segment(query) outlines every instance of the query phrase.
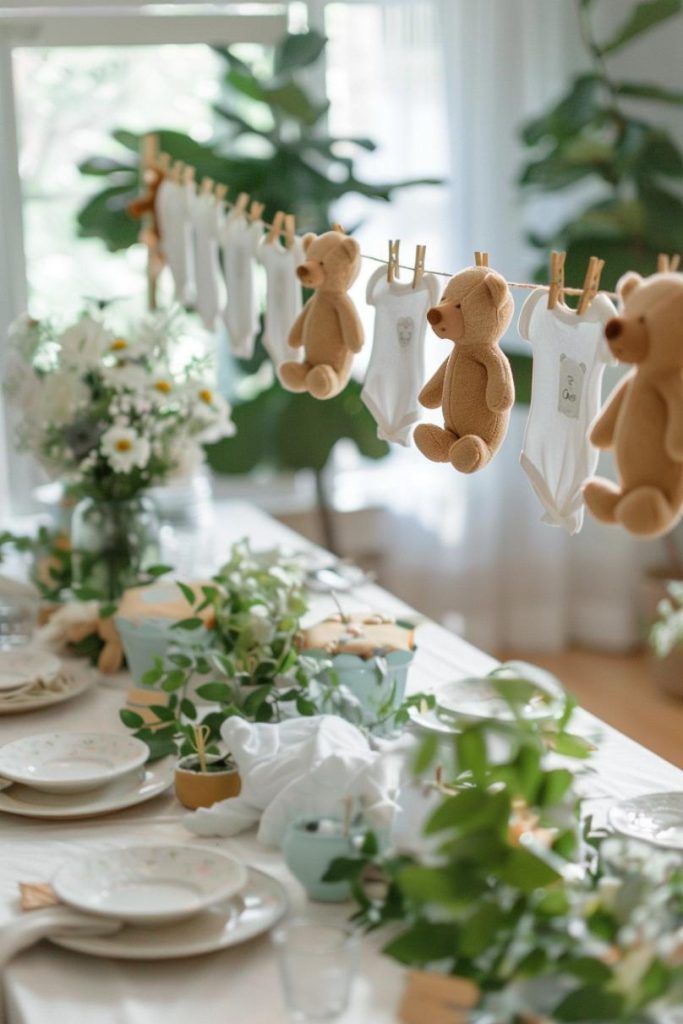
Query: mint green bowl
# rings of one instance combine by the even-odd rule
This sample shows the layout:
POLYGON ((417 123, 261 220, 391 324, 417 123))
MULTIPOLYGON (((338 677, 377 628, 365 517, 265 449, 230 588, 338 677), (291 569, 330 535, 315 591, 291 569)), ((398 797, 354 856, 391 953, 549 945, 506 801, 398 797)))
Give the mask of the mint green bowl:
MULTIPOLYGON (((301 652, 321 662, 332 662, 332 672, 341 686, 346 688, 357 701, 362 724, 379 733, 390 731, 390 725, 385 727, 380 723, 398 709, 405 699, 409 667, 414 658, 415 650, 395 650, 384 655, 367 659, 351 654, 331 655, 323 650, 312 649, 301 652)), ((324 671, 320 677, 330 683, 330 672, 324 671)))
MULTIPOLYGON (((115 622, 121 639, 129 670, 136 684, 141 684, 145 673, 154 667, 156 659, 164 661, 170 649, 176 650, 182 648, 184 638, 179 630, 173 628, 174 623, 166 619, 150 619, 134 620, 116 616, 115 622)), ((192 637, 192 648, 208 646, 210 642, 210 636, 207 630, 196 630, 192 637)))

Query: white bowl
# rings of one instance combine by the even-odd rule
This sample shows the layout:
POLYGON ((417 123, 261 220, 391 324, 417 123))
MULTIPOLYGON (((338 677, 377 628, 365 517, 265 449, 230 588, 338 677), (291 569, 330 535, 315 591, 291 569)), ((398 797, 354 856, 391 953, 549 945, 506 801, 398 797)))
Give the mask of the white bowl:
POLYGON ((149 749, 143 742, 127 734, 105 733, 40 733, 19 739, 0 747, 0 777, 49 793, 75 793, 100 787, 141 766, 149 755, 149 749))
POLYGON ((62 666, 60 659, 48 651, 29 651, 24 648, 17 650, 6 650, 0 651, 0 692, 9 692, 30 685, 38 680, 48 682, 56 677, 62 666))
POLYGON ((107 850, 87 854, 65 863, 52 879, 52 885, 58 897, 64 902, 85 912, 134 924, 162 924, 187 918, 219 901, 231 898, 245 886, 248 877, 246 868, 234 858, 209 847, 160 844, 107 850))

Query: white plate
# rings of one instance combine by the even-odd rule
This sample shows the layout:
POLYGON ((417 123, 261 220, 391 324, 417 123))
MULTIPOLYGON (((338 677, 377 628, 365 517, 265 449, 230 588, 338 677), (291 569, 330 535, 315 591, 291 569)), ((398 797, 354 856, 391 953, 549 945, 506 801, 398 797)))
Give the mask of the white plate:
POLYGON ((442 719, 436 714, 434 710, 429 709, 422 711, 416 707, 412 707, 407 711, 412 722, 421 729, 431 733, 452 737, 458 734, 460 730, 455 723, 448 722, 442 719))
POLYGON ((41 679, 47 681, 54 679, 61 669, 62 665, 60 659, 50 652, 22 648, 18 650, 0 650, 0 692, 9 692, 31 684, 35 681, 41 679))
POLYGON ((23 737, 0 747, 0 777, 49 793, 76 793, 98 788, 142 766, 149 755, 149 748, 141 740, 123 733, 52 732, 23 737))
POLYGON ((0 792, 0 811, 26 817, 57 820, 89 818, 107 814, 140 804, 160 794, 172 784, 174 775, 174 760, 168 758, 138 770, 94 791, 71 794, 49 794, 18 784, 0 792))
POLYGON ((224 902, 180 923, 162 928, 145 928, 125 925, 120 931, 108 936, 94 936, 52 937, 50 941, 67 949, 96 956, 137 961, 181 958, 210 953, 247 941, 269 930, 282 918, 287 908, 287 898, 282 886, 275 878, 249 867, 246 888, 232 901, 224 902))
POLYGON ((96 676, 92 671, 80 671, 72 676, 67 674, 63 687, 58 690, 46 690, 39 694, 28 694, 24 697, 10 693, 6 694, 4 700, 0 695, 0 715, 7 715, 27 712, 54 705, 73 698, 79 695, 91 687, 96 682, 96 676))
POLYGON ((610 825, 621 834, 641 840, 657 846, 672 849, 683 850, 683 791, 648 794, 621 801, 610 808, 608 818, 610 825))
MULTIPOLYGON (((509 704, 500 694, 488 678, 466 677, 443 684, 436 692, 437 714, 454 716, 468 720, 488 720, 513 721, 515 716, 509 704)), ((510 670, 509 677, 518 677, 527 680, 538 689, 539 694, 520 709, 521 716, 530 719, 542 719, 554 717, 561 711, 563 692, 552 675, 534 666, 521 665, 516 673, 516 663, 508 663, 505 667, 510 670)), ((506 676, 502 672, 496 678, 503 683, 506 676)))
POLYGON ((81 911, 137 925, 158 925, 183 920, 219 902, 231 899, 243 889, 247 880, 247 869, 238 861, 224 852, 204 846, 173 844, 149 844, 88 853, 65 862, 50 882, 61 901, 81 911))

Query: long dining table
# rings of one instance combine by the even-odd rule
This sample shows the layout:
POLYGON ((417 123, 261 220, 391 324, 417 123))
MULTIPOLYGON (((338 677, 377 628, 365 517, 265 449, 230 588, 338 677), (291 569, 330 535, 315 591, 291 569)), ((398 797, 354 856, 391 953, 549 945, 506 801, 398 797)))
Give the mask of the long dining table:
MULTIPOLYGON (((267 935, 220 952, 181 960, 146 962, 101 959, 61 949, 45 941, 17 956, 5 970, 3 980, 5 1024, 228 1024, 284 1024, 287 1018, 277 974, 275 955, 267 935)), ((19 914, 18 883, 48 881, 62 861, 82 851, 120 847, 132 843, 175 842, 215 846, 279 879, 287 892, 290 915, 303 915, 323 922, 344 923, 350 914, 350 905, 311 903, 287 869, 279 851, 260 846, 253 830, 229 839, 199 839, 183 828, 184 811, 171 790, 136 808, 86 820, 53 822, 0 814, 0 926, 19 914)), ((589 800, 598 813, 615 800, 650 792, 683 789, 683 772, 579 708, 576 723, 579 730, 599 737, 587 783, 589 800)), ((247 536, 256 550, 279 546, 325 558, 321 550, 255 507, 241 502, 216 502, 209 522, 176 545, 181 576, 196 578, 219 566, 232 542, 247 536)), ((118 715, 131 681, 124 673, 114 677, 99 677, 93 687, 73 700, 34 712, 0 717, 0 743, 37 732, 60 730, 124 731, 118 715)), ((495 663, 494 659, 433 622, 418 615, 417 652, 409 677, 409 690, 432 690, 451 678, 487 672, 495 663)), ((404 970, 381 954, 382 934, 365 936, 360 970, 343 1024, 387 1024, 394 1021, 404 981, 404 970)), ((416 612, 374 583, 364 583, 344 596, 345 611, 374 609, 407 618, 416 612)), ((328 594, 311 594, 310 616, 320 618, 337 609, 328 594)))

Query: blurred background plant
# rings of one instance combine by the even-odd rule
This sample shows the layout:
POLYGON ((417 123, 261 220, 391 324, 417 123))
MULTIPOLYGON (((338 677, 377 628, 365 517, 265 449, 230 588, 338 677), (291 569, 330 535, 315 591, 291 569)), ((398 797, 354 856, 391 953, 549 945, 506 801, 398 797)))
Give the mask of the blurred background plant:
MULTIPOLYGON (((333 204, 349 192, 388 202, 396 190, 416 184, 438 184, 427 179, 380 183, 362 181, 354 171, 354 155, 360 150, 373 151, 376 144, 369 138, 330 136, 324 126, 329 101, 316 99, 317 90, 304 80, 312 79, 327 42, 323 34, 313 31, 287 35, 271 52, 264 51, 248 63, 228 48, 216 50, 225 61, 222 97, 214 106, 219 126, 213 139, 204 144, 179 131, 157 130, 161 150, 195 167, 198 181, 206 176, 229 185, 231 197, 245 191, 266 204, 266 221, 280 209, 295 214, 298 230, 320 232, 330 229, 333 204)), ((245 474, 260 466, 286 471, 309 470, 315 474, 317 497, 326 544, 334 550, 336 544, 325 487, 324 471, 337 440, 348 437, 365 457, 377 460, 389 454, 388 444, 377 439, 375 423, 360 399, 360 384, 353 380, 343 394, 322 405, 308 396, 286 393, 265 365, 269 359, 259 340, 251 360, 236 360, 229 384, 238 437, 212 446, 208 457, 212 468, 221 473, 245 474)), ((100 238, 111 251, 127 248, 138 242, 139 225, 127 213, 128 204, 138 194, 141 135, 121 129, 112 133, 123 154, 117 159, 95 155, 79 165, 82 174, 98 178, 103 185, 78 212, 80 236, 100 238)))

